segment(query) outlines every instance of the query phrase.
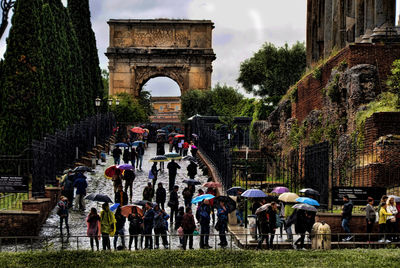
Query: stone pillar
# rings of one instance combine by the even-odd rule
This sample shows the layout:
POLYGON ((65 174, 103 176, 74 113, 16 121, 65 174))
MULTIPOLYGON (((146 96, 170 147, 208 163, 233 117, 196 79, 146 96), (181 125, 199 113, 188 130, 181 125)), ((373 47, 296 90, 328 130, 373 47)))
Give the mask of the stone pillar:
POLYGON ((345 26, 346 32, 345 39, 344 41, 346 45, 349 41, 350 43, 355 41, 355 23, 356 25, 355 12, 356 6, 354 0, 346 0, 345 5, 345 26))
POLYGON ((332 25, 333 19, 332 14, 333 8, 332 10, 333 0, 325 0, 325 5, 324 10, 325 8, 324 23, 324 57, 326 57, 330 55, 332 48, 332 25))
POLYGON ((306 33, 306 54, 307 66, 311 67, 310 66, 313 61, 312 52, 313 54, 313 32, 312 21, 313 13, 315 12, 313 9, 313 0, 307 0, 307 14, 306 33))
POLYGON ((375 0, 375 26, 378 27, 382 26, 385 22, 386 23, 390 26, 394 26, 395 24, 395 17, 396 9, 395 11, 396 4, 396 0, 375 0))
POLYGON ((114 60, 112 59, 110 59, 109 66, 108 65, 109 73, 109 87, 108 91, 109 95, 110 96, 114 95, 114 70, 115 72, 114 64, 114 60))
POLYGON ((374 26, 375 6, 375 0, 365 0, 364 11, 364 32, 368 29, 373 30, 374 26))
POLYGON ((365 18, 365 0, 356 0, 355 3, 355 36, 356 38, 359 37, 364 34, 365 30, 365 22, 364 24, 365 18))

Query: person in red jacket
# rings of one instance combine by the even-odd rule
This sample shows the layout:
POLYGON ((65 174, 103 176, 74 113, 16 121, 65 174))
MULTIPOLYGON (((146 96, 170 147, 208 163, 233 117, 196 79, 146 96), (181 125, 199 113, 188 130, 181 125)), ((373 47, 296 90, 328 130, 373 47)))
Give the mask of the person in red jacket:
POLYGON ((186 250, 187 241, 189 238, 189 249, 193 249, 193 232, 195 231, 196 227, 194 219, 194 217, 192 214, 192 210, 190 207, 186 207, 186 212, 183 217, 182 223, 182 227, 184 232, 183 249, 184 250, 186 250))

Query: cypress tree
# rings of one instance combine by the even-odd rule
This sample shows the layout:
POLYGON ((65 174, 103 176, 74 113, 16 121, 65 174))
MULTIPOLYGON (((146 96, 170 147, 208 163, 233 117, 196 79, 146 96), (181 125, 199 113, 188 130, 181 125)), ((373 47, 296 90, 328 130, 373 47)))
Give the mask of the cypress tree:
POLYGON ((92 29, 90 18, 89 0, 68 0, 68 8, 72 23, 74 27, 78 40, 82 56, 84 71, 88 75, 85 75, 86 81, 89 87, 90 94, 89 95, 90 101, 89 106, 94 107, 94 100, 97 96, 103 99, 104 90, 102 81, 97 48, 96 44, 95 35, 92 29))
POLYGON ((42 47, 40 37, 40 16, 42 0, 17 0, 12 21, 12 25, 7 42, 7 48, 4 59, 4 82, 2 98, 4 99, 2 102, 3 107, 0 119, 0 146, 2 153, 11 154, 20 153, 28 144, 33 139, 39 138, 44 130, 42 123, 45 115, 40 107, 44 105, 40 97, 43 96, 42 79, 42 65, 43 61, 40 49, 42 47))

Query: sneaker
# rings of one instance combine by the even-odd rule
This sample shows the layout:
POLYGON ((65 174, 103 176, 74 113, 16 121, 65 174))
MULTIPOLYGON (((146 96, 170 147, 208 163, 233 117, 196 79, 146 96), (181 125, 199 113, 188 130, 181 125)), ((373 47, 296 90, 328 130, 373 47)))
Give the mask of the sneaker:
POLYGON ((165 245, 164 247, 165 249, 169 249, 169 245, 165 245))
POLYGON ((393 241, 387 240, 385 240, 385 243, 391 243, 393 241))
POLYGON ((297 246, 298 245, 294 244, 292 245, 293 249, 297 250, 297 246))
POLYGON ((349 241, 353 239, 353 236, 349 236, 348 238, 347 236, 347 241, 349 241))
POLYGON ((381 239, 377 241, 380 243, 384 243, 385 241, 386 240, 381 239))
POLYGON ((159 249, 159 246, 157 245, 153 247, 155 248, 153 249, 159 249))

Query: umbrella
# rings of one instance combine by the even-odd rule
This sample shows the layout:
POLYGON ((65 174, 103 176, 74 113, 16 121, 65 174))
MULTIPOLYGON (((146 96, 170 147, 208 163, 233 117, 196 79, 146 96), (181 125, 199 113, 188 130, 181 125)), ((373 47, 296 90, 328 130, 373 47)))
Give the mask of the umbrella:
POLYGON ((393 195, 389 195, 388 198, 394 198, 394 200, 396 203, 400 203, 400 197, 398 196, 393 195))
POLYGON ((215 198, 213 202, 215 207, 219 207, 219 202, 222 201, 223 201, 228 211, 231 212, 235 210, 236 208, 236 202, 231 198, 227 196, 219 196, 215 198))
POLYGON ((306 188, 302 189, 298 192, 306 194, 307 195, 319 196, 320 194, 319 192, 311 188, 306 188))
POLYGON ((221 187, 221 183, 217 182, 207 182, 202 185, 203 187, 212 188, 216 188, 221 187))
POLYGON ((113 203, 113 202, 110 198, 110 197, 104 194, 99 194, 93 193, 89 195, 84 198, 86 199, 99 202, 113 203))
POLYGON ((90 172, 93 170, 89 167, 85 166, 80 166, 76 167, 73 171, 74 172, 90 172))
POLYGON ((176 138, 183 138, 186 136, 182 134, 178 134, 178 135, 173 136, 176 138))
POLYGON ((243 197, 252 198, 260 198, 268 196, 262 191, 258 189, 248 189, 250 190, 246 190, 244 193, 243 192, 241 196, 243 197))
POLYGON ((104 174, 107 179, 111 179, 114 176, 118 169, 117 166, 114 165, 109 167, 105 170, 104 174))
POLYGON ((129 130, 134 133, 141 134, 145 132, 145 130, 139 127, 135 127, 129 130))
POLYGON ((271 205, 272 204, 269 203, 265 204, 258 208, 255 212, 255 214, 259 214, 259 213, 268 209, 271 205))
POLYGON ((113 204, 111 207, 110 205, 110 209, 113 213, 120 205, 120 203, 117 203, 113 204))
POLYGON ((281 193, 289 192, 289 189, 285 187, 275 187, 272 191, 272 193, 283 194, 281 193))
POLYGON ((197 160, 195 157, 187 155, 187 156, 184 157, 183 160, 191 161, 196 162, 197 160))
POLYGON ((247 190, 241 187, 233 187, 227 190, 227 192, 228 195, 236 196, 238 195, 238 191, 241 190, 242 193, 246 191, 247 190))
POLYGON ((167 136, 171 136, 176 137, 174 136, 179 135, 179 133, 172 132, 167 136))
POLYGON ((198 138, 198 135, 193 133, 194 134, 190 134, 195 138, 198 138))
POLYGON ((204 200, 209 200, 215 198, 215 196, 210 194, 204 194, 199 196, 198 196, 194 198, 193 198, 191 202, 194 204, 196 204, 203 201, 204 200))
POLYGON ((317 212, 317 210, 314 206, 306 204, 296 204, 291 208, 297 209, 309 211, 317 212))
POLYGON ((167 131, 163 129, 159 129, 157 131, 160 135, 160 133, 164 133, 167 131))
POLYGON ((143 211, 140 207, 133 205, 126 205, 121 208, 121 214, 126 217, 128 217, 132 212, 132 208, 135 207, 139 215, 139 216, 143 216, 143 211))
POLYGON ((131 170, 135 168, 130 164, 121 164, 123 165, 119 165, 117 168, 121 170, 131 170))
POLYGON ((151 202, 147 200, 140 200, 138 201, 134 201, 133 204, 141 206, 145 206, 148 202, 151 202))
POLYGON ((307 204, 314 206, 319 206, 319 205, 318 201, 315 200, 311 198, 305 197, 300 197, 296 199, 297 202, 307 204))
POLYGON ((114 144, 114 146, 119 147, 130 147, 125 143, 118 143, 114 144))
POLYGON ((161 133, 157 133, 157 137, 166 136, 166 133, 162 132, 161 133))
POLYGON ((192 150, 193 149, 197 149, 198 148, 194 145, 191 145, 192 150))
POLYGON ((163 155, 169 159, 180 159, 182 158, 179 154, 175 153, 165 153, 167 154, 163 155))
POLYGON ((187 180, 183 180, 183 182, 188 184, 189 185, 200 185, 201 183, 202 182, 192 179, 185 179, 187 180))
POLYGON ((280 200, 287 203, 293 203, 297 202, 296 199, 300 197, 297 194, 289 192, 287 192, 282 194, 277 198, 280 200))
POLYGON ((142 141, 136 141, 132 143, 132 146, 138 146, 140 144, 144 144, 144 142, 142 141))
POLYGON ((149 162, 164 162, 168 161, 168 158, 163 155, 157 155, 157 156, 150 159, 149 162))

